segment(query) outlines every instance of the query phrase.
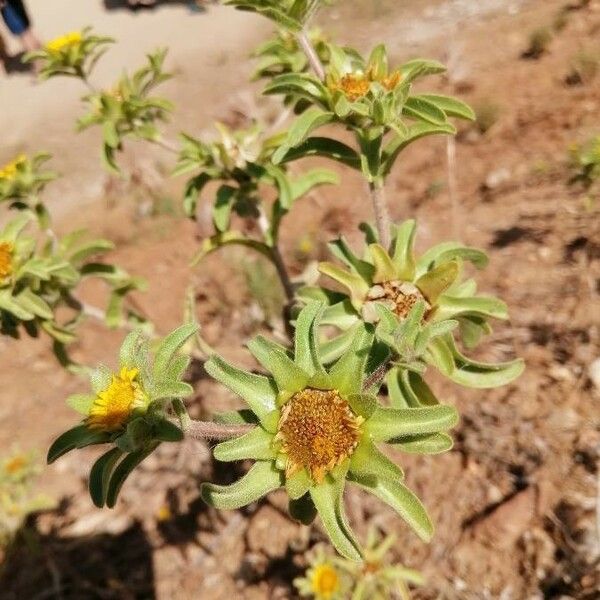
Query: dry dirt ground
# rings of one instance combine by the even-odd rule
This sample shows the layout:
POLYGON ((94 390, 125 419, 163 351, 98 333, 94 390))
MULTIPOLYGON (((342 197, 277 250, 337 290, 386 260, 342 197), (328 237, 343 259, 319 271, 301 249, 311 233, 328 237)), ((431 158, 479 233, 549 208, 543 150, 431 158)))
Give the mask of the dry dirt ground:
MULTIPOLYGON (((429 584, 414 597, 464 600, 561 598, 596 599, 600 597, 600 545, 597 508, 600 449, 600 393, 589 380, 588 367, 600 354, 600 216, 598 206, 584 201, 582 190, 569 185, 568 147, 600 131, 600 78, 578 85, 566 84, 574 55, 581 51, 600 54, 600 10, 596 4, 568 12, 568 21, 539 60, 522 59, 530 30, 551 22, 565 1, 489 2, 499 10, 483 11, 482 4, 454 1, 424 9, 385 2, 345 4, 322 20, 338 37, 367 49, 372 39, 388 41, 397 60, 423 53, 452 63, 451 77, 436 87, 457 94, 496 118, 485 134, 463 127, 457 141, 459 208, 453 215, 447 195, 444 140, 422 141, 409 151, 388 185, 394 218, 414 216, 420 221, 419 249, 452 236, 456 227, 462 240, 490 252, 490 267, 478 276, 482 290, 502 297, 511 309, 511 322, 501 326, 479 352, 480 358, 507 359, 517 354, 525 359, 528 369, 515 384, 493 391, 460 390, 444 382, 433 382, 443 400, 458 407, 462 416, 453 451, 439 457, 398 457, 437 525, 433 543, 422 545, 392 512, 368 497, 352 497, 356 527, 362 535, 369 523, 399 534, 395 558, 426 573, 429 584)), ((197 483, 203 480, 231 481, 237 474, 211 461, 207 447, 191 441, 178 447, 164 447, 129 480, 114 512, 94 510, 85 491, 85 477, 96 451, 67 456, 42 474, 41 487, 61 501, 58 509, 33 518, 6 557, 0 581, 0 598, 236 599, 294 598, 290 582, 305 567, 303 550, 324 537, 318 528, 302 528, 286 518, 283 499, 277 494, 240 512, 216 513, 198 500, 197 483)), ((180 181, 149 191, 108 181, 92 167, 95 138, 69 136, 69 145, 58 160, 66 173, 72 157, 75 170, 52 199, 62 213, 61 229, 84 223, 119 243, 113 260, 148 279, 150 290, 135 299, 162 333, 178 323, 187 283, 196 283, 198 312, 208 340, 229 358, 253 366, 241 345, 257 330, 268 330, 268 319, 248 290, 242 254, 228 251, 212 257, 194 271, 187 265, 202 232, 176 215, 180 181), (87 210, 77 210, 77 185, 89 186, 89 177, 96 180, 96 189, 82 188, 87 210)), ((174 127, 198 131, 215 119, 238 123, 246 113, 273 116, 274 107, 257 96, 258 87, 245 84, 250 63, 243 57, 266 30, 257 20, 222 37, 197 16, 211 43, 199 36, 200 57, 180 47, 172 59, 182 74, 165 92, 180 106, 174 127)), ((54 436, 75 421, 62 402, 66 395, 84 389, 84 383, 57 368, 44 342, 0 342, 0 445, 46 448, 54 436)), ((359 176, 341 168, 342 188, 323 189, 300 205, 283 235, 284 256, 297 274, 309 260, 324 257, 324 242, 342 231, 358 244, 357 223, 370 217, 359 176), (296 231, 305 231, 311 244, 300 244, 296 231)), ((111 361, 121 336, 89 322, 72 354, 83 362, 111 361)), ((205 378, 199 363, 190 375, 197 393, 189 409, 197 416, 235 405, 238 401, 205 378)), ((64 86, 66 110, 48 123, 50 145, 58 148, 76 106, 77 89, 64 86)), ((136 150, 127 159, 144 176, 167 169, 169 157, 136 150)), ((222 24, 240 16, 213 7, 210 13, 222 24)), ((38 115, 30 132, 44 146, 43 120, 38 115)), ((8 147, 24 144, 12 128, 8 147)), ((144 23, 159 33, 156 14, 144 23)), ((99 301, 99 290, 89 289, 89 301, 99 301)), ((180 44, 176 31, 166 37, 180 44)))

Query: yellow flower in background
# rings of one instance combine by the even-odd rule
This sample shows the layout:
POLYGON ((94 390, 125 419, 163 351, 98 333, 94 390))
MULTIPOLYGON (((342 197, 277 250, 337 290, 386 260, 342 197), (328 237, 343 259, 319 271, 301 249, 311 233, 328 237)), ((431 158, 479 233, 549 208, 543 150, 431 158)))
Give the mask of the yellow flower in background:
POLYGON ((340 591, 340 578, 336 569, 330 563, 323 563, 314 568, 311 578, 312 591, 316 599, 321 600, 331 600, 340 591))
POLYGON ((3 179, 9 180, 13 178, 17 171, 18 166, 23 163, 27 160, 26 154, 19 154, 16 158, 2 166, 0 169, 0 180, 3 179))
POLYGON ((13 270, 13 257, 14 247, 12 243, 8 242, 0 242, 0 284, 8 278, 11 274, 13 270))
POLYGON ((46 50, 52 53, 58 53, 69 48, 80 44, 83 38, 81 31, 73 31, 50 41, 45 46, 46 50))
POLYGON ((118 375, 113 375, 110 383, 107 388, 99 392, 90 410, 86 423, 90 429, 108 432, 119 430, 127 421, 134 409, 146 406, 147 402, 146 394, 137 380, 139 372, 136 368, 129 369, 124 366, 118 375))
POLYGON ((21 454, 16 454, 16 455, 6 460, 4 464, 4 471, 8 474, 13 476, 18 474, 22 471, 28 466, 29 462, 25 456, 21 454))

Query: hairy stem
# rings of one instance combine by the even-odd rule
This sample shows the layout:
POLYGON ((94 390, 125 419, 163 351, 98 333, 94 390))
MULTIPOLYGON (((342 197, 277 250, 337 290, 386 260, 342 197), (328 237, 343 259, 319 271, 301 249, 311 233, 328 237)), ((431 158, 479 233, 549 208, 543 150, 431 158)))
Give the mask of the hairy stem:
POLYGON ((234 425, 222 424, 211 422, 188 419, 183 426, 183 430, 186 437, 197 440, 205 440, 222 441, 237 437, 247 433, 256 427, 250 424, 234 425))
POLYGON ((152 139, 151 142, 160 147, 174 154, 179 154, 179 150, 176 145, 172 142, 164 139, 161 137, 156 139, 152 139))
POLYGON ((308 38, 306 31, 302 30, 297 36, 297 41, 304 52, 314 73, 321 81, 325 81, 325 70, 314 48, 308 38))
POLYGON ((391 239, 391 221, 385 195, 385 190, 382 183, 373 182, 369 184, 369 189, 375 217, 380 244, 387 250, 389 250, 391 239))
MULTIPOLYGON (((275 267, 285 293, 288 303, 291 304, 294 299, 294 289, 286 267, 276 241, 274 240, 272 245, 269 245, 271 258, 272 262, 275 267)), ((268 245, 269 231, 270 227, 269 222, 263 210, 261 208, 258 220, 258 225, 268 245)))

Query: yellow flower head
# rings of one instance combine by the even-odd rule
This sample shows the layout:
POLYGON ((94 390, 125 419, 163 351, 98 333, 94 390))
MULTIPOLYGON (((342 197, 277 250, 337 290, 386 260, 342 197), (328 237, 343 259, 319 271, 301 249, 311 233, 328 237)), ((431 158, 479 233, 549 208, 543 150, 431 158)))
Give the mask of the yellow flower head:
POLYGON ((83 38, 81 31, 73 31, 52 40, 45 45, 46 50, 52 53, 59 53, 64 50, 80 44, 83 38))
POLYGON ((392 91, 400 83, 402 76, 399 71, 395 71, 386 77, 380 78, 375 77, 372 68, 365 73, 361 72, 349 73, 345 75, 338 80, 331 83, 329 87, 331 91, 341 91, 351 101, 355 101, 365 96, 369 91, 371 83, 376 82, 382 85, 388 91, 392 91))
POLYGON ((18 166, 25 162, 27 158, 25 154, 19 154, 17 157, 0 168, 0 180, 4 179, 9 180, 13 179, 17 171, 18 166))
POLYGON ((86 423, 90 429, 111 432, 120 429, 127 421, 135 409, 146 406, 147 397, 138 380, 139 371, 135 368, 130 369, 123 367, 118 375, 113 375, 110 383, 107 388, 98 393, 87 418, 86 423))
POLYGON ((295 394, 284 407, 280 418, 276 440, 282 442, 281 451, 287 454, 286 475, 289 477, 305 467, 316 482, 322 481, 325 474, 339 464, 353 453, 359 441, 362 418, 355 415, 348 404, 336 390, 320 390, 308 388, 295 394))
POLYGON ((17 475, 25 469, 28 465, 28 461, 26 457, 21 454, 18 454, 6 460, 4 464, 4 471, 8 474, 13 476, 17 475))
POLYGON ((0 242, 0 284, 2 283, 10 276, 13 271, 13 259, 14 247, 12 243, 8 242, 0 242))
POLYGON ((330 600, 340 591, 340 578, 335 568, 328 563, 322 563, 314 568, 311 578, 311 589, 316 599, 321 600, 330 600))

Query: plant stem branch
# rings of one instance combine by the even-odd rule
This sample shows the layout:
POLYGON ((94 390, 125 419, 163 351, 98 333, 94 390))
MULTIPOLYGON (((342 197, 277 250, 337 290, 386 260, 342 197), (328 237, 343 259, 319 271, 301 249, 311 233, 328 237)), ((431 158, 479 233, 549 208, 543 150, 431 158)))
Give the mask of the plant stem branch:
POLYGON ((456 141, 454 136, 448 136, 446 141, 447 159, 448 194, 451 207, 453 238, 458 238, 460 229, 459 216, 458 199, 456 169, 456 141))
POLYGON ((310 42, 305 30, 302 30, 297 36, 297 41, 304 52, 314 73, 321 81, 325 81, 325 70, 314 48, 310 42))
POLYGON ((293 286, 278 246, 276 241, 274 239, 272 245, 268 243, 270 224, 261 207, 258 219, 258 225, 265 240, 269 246, 272 262, 275 267, 285 293, 287 301, 290 305, 293 301, 295 296, 293 286))
POLYGON ((367 392, 371 388, 375 385, 381 382, 387 373, 388 367, 390 360, 388 359, 371 373, 363 383, 363 391, 367 392))
POLYGON ((169 141, 162 138, 157 138, 150 141, 156 145, 174 154, 179 154, 179 151, 175 144, 169 141))
POLYGON ((183 430, 186 437, 197 440, 205 440, 222 441, 241 436, 251 431, 255 426, 250 424, 236 425, 222 424, 211 422, 188 419, 183 426, 183 430))
POLYGON ((391 221, 387 205, 383 183, 372 182, 368 184, 375 217, 380 244, 387 250, 389 250, 391 239, 391 221))

